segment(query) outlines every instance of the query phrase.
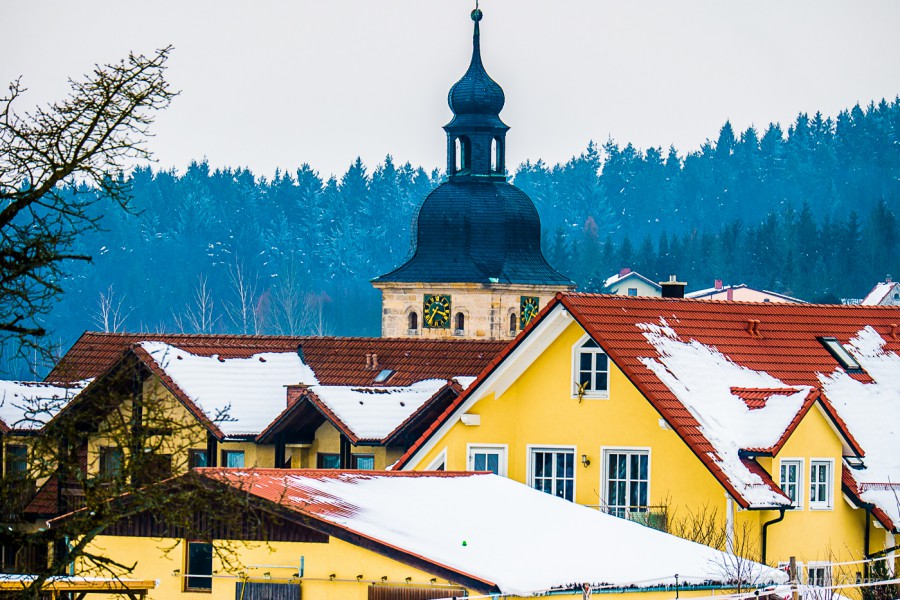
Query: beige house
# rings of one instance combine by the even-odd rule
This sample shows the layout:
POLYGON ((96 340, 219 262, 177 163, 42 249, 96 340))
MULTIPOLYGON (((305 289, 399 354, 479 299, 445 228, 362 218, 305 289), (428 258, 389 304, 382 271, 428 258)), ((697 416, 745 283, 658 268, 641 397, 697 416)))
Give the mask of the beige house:
POLYGON ((686 298, 695 299, 752 302, 797 303, 806 303, 806 301, 780 293, 750 287, 745 284, 733 285, 723 285, 723 280, 716 279, 713 287, 684 294, 686 298))

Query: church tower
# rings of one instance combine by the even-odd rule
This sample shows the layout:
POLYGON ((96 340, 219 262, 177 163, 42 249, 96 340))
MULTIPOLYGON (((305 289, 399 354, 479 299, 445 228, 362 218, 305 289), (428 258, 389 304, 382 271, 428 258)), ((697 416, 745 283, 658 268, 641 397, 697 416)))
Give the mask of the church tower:
POLYGON ((507 181, 505 158, 507 125, 498 116, 506 102, 502 88, 487 75, 481 60, 479 24, 484 14, 477 8, 470 14, 474 23, 473 54, 468 70, 449 92, 448 101, 454 116, 444 128, 447 135, 447 180, 426 197, 414 219, 410 259, 396 269, 371 281, 382 293, 382 337, 457 337, 473 339, 508 339, 516 335, 557 292, 574 290, 575 284, 549 266, 540 249, 541 229, 539 215, 530 197, 507 181))

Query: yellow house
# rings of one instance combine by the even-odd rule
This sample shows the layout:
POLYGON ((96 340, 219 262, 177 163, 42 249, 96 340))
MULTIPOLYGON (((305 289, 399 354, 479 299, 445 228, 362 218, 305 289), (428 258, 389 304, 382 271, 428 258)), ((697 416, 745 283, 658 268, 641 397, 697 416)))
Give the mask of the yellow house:
POLYGON ((561 293, 521 335, 503 352, 406 453, 396 467, 405 470, 450 469, 489 470, 566 499, 774 564, 787 563, 792 556, 801 564, 800 580, 812 583, 852 583, 867 576, 872 561, 891 557, 899 537, 900 509, 894 499, 900 474, 896 436, 900 427, 900 346, 897 309, 758 303, 735 303, 561 293))
MULTIPOLYGON (((197 510, 206 516, 205 526, 199 531, 179 526, 160 511, 137 512, 110 526, 92 541, 88 551, 136 565, 127 577, 158 580, 149 598, 222 598, 425 599, 462 596, 523 597, 552 594, 567 598, 583 598, 585 588, 651 599, 676 596, 705 597, 720 589, 732 589, 729 558, 722 552, 566 502, 489 473, 438 473, 206 468, 160 484, 177 496, 180 490, 201 489, 227 495, 215 510, 198 500, 197 510)), ((744 566, 754 588, 785 582, 785 573, 748 562, 744 566)), ((51 528, 64 528, 71 519, 91 518, 82 511, 52 520, 51 528)), ((89 576, 95 573, 84 560, 75 566, 75 574, 89 576)), ((118 506, 127 511, 129 496, 120 498, 118 506)))

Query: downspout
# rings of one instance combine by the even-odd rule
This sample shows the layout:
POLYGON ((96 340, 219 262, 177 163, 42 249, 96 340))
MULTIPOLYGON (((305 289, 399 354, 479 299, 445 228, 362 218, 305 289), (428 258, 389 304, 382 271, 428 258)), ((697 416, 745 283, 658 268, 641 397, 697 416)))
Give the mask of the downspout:
POLYGON ((762 564, 766 564, 767 554, 767 531, 768 527, 783 520, 785 516, 786 509, 782 507, 778 509, 780 513, 778 517, 770 521, 764 523, 762 527, 762 535, 761 562, 762 564))
POLYGON ((863 556, 867 559, 863 566, 863 572, 864 582, 869 582, 870 570, 868 559, 869 559, 870 537, 871 511, 872 504, 865 504, 865 515, 866 523, 864 535, 864 541, 863 556))

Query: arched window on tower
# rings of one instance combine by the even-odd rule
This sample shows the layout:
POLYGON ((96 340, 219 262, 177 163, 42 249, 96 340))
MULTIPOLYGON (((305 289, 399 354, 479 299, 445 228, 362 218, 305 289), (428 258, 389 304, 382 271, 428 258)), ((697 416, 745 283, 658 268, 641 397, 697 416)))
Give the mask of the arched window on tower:
POLYGON ((503 145, 503 141, 499 136, 492 138, 491 147, 491 169, 492 173, 498 173, 503 174, 505 167, 503 145))
POLYGON ((455 316, 454 323, 454 334, 460 336, 465 335, 465 316, 462 312, 458 312, 455 316))
POLYGON ((493 138, 491 142, 491 172, 496 174, 499 170, 499 160, 498 147, 499 147, 497 139, 493 138))
POLYGON ((408 315, 408 335, 419 335, 418 316, 417 311, 411 311, 408 315))
POLYGON ((455 172, 459 173, 467 170, 471 168, 471 146, 469 138, 466 136, 458 136, 455 141, 455 172))
POLYGON ((516 336, 517 326, 517 317, 515 312, 511 312, 509 316, 509 336, 516 336))

